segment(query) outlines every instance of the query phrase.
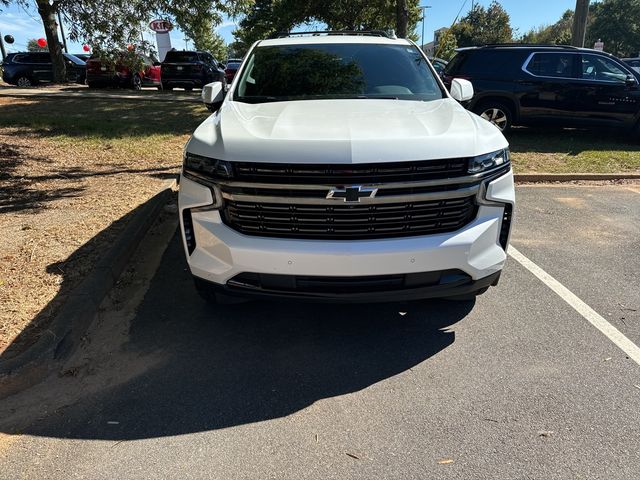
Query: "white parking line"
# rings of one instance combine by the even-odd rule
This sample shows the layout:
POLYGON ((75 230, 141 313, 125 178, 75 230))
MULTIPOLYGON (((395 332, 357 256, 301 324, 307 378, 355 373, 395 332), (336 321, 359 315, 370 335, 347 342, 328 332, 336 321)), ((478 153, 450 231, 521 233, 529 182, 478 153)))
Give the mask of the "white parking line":
POLYGON ((595 327, 599 330, 640 366, 640 348, 600 315, 569 290, 554 278, 520 252, 515 247, 509 246, 508 254, 524 267, 532 273, 566 302, 595 327))

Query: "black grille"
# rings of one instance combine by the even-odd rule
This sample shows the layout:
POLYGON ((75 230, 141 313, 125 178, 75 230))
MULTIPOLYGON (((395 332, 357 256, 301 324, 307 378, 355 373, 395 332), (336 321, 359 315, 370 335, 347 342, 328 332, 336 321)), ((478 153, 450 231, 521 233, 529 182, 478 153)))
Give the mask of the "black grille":
POLYGON ((345 277, 317 276, 289 275, 276 274, 242 273, 237 275, 227 282, 227 286, 232 289, 247 289, 283 292, 330 294, 339 294, 385 292, 447 284, 464 284, 470 282, 471 278, 465 273, 459 270, 438 271, 390 275, 345 277))
POLYGON ((473 197, 393 204, 357 205, 338 204, 332 205, 260 204, 236 201, 226 201, 223 213, 224 222, 241 233, 266 237, 278 237, 308 239, 363 239, 388 238, 425 235, 455 231, 469 223, 477 215, 473 197))
POLYGON ((239 181, 269 183, 290 184, 324 184, 328 185, 367 184, 431 180, 465 176, 468 175, 468 159, 464 158, 375 164, 326 165, 312 164, 280 164, 239 162, 234 164, 235 173, 234 179, 239 181))

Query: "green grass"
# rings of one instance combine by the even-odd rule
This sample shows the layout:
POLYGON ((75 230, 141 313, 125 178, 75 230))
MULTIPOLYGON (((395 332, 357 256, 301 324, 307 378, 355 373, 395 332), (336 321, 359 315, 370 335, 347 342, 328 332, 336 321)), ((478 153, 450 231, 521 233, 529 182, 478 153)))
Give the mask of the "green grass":
POLYGON ((616 134, 611 132, 558 129, 534 129, 516 128, 506 135, 511 146, 512 160, 516 173, 605 173, 640 172, 640 139, 634 137, 630 134, 616 134))
POLYGON ((0 107, 2 111, 2 127, 26 128, 30 133, 43 137, 49 137, 61 141, 89 142, 150 140, 191 134, 198 124, 204 120, 208 113, 204 106, 198 103, 118 100, 114 99, 41 97, 36 99, 12 99, 4 98, 0 107))

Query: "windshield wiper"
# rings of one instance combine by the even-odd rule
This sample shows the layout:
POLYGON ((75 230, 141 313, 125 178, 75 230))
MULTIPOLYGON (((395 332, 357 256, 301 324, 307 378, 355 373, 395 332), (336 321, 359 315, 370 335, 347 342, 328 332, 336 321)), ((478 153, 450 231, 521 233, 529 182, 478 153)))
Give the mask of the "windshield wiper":
POLYGON ((375 95, 358 95, 353 98, 362 99, 390 99, 397 100, 400 99, 396 96, 375 95))
POLYGON ((240 96, 236 98, 236 101, 254 104, 257 103, 263 103, 279 101, 286 101, 287 99, 286 97, 264 96, 240 96))

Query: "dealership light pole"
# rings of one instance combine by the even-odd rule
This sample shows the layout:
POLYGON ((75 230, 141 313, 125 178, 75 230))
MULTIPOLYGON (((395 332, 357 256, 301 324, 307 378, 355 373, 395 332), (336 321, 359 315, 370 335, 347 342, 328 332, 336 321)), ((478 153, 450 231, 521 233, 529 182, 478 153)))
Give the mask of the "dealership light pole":
POLYGON ((424 52, 424 29, 425 25, 426 9, 433 8, 430 6, 421 6, 422 14, 422 22, 421 43, 421 48, 424 52))

